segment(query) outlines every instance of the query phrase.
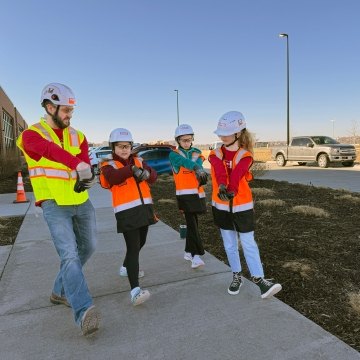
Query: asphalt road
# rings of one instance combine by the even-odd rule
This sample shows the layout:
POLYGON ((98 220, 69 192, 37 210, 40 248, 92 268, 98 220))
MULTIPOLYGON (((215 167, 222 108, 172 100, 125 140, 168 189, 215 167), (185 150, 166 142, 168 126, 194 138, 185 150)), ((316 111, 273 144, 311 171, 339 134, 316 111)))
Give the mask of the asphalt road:
POLYGON ((287 181, 291 183, 297 183, 322 187, 328 187, 336 189, 342 189, 354 192, 360 192, 360 166, 358 164, 351 168, 337 167, 331 167, 323 169, 310 165, 304 166, 293 165, 289 164, 284 167, 279 167, 273 162, 267 162, 268 170, 261 178, 264 179, 270 179, 280 181, 287 181))

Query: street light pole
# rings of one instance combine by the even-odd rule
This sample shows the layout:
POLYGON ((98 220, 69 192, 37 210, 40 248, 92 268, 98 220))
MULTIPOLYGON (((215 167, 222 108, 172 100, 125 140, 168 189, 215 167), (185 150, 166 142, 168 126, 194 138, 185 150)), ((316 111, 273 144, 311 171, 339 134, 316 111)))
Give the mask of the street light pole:
POLYGON ((179 107, 178 96, 178 92, 180 91, 176 90, 173 90, 176 92, 177 104, 177 124, 179 127, 179 107))
POLYGON ((290 123, 289 104, 289 38, 288 34, 284 33, 282 33, 278 35, 280 36, 278 37, 286 38, 287 59, 287 145, 291 144, 290 143, 290 123))
POLYGON ((332 123, 332 137, 335 138, 334 135, 334 126, 335 120, 330 120, 332 123))

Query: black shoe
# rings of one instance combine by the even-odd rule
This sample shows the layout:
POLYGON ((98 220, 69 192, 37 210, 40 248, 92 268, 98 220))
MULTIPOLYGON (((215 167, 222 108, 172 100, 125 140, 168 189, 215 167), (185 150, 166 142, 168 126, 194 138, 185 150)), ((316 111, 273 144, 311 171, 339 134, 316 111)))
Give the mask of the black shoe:
POLYGON ((242 284, 241 275, 241 273, 239 272, 233 272, 233 280, 228 289, 228 293, 231 295, 235 295, 239 294, 239 290, 242 284))
POLYGON ((282 288, 283 287, 279 284, 277 283, 273 283, 268 279, 252 277, 252 281, 258 286, 259 286, 261 293, 261 298, 265 299, 270 297, 274 295, 279 292, 282 288))

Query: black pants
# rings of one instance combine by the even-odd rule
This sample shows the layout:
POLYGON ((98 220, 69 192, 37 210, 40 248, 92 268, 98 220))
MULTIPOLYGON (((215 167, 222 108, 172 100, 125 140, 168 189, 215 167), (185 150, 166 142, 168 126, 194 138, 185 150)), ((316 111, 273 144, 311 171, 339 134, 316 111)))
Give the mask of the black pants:
POLYGON ((195 213, 188 212, 184 212, 184 214, 187 226, 186 240, 185 251, 191 253, 192 256, 197 255, 204 255, 204 252, 203 243, 198 230, 198 215, 195 213))
POLYGON ((127 249, 126 254, 124 261, 123 266, 127 268, 127 272, 130 285, 132 289, 139 286, 138 274, 139 272, 139 253, 141 249, 145 244, 148 231, 148 225, 140 228, 123 233, 125 240, 127 249))

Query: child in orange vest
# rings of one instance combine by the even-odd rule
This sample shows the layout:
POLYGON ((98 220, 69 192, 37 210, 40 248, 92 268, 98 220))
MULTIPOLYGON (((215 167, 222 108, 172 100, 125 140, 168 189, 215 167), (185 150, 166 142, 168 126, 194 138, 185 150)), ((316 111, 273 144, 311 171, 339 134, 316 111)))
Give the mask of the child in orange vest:
POLYGON ((238 241, 239 236, 244 254, 253 282, 259 286, 262 298, 268 298, 281 290, 281 285, 265 279, 258 247, 254 237, 254 217, 252 195, 248 182, 253 178, 249 170, 253 161, 253 142, 251 134, 247 130, 244 116, 240 112, 232 111, 222 116, 214 133, 218 135, 223 143, 221 148, 213 150, 210 154, 211 171, 213 191, 212 198, 212 209, 215 223, 219 226, 228 260, 233 274, 233 279, 228 289, 230 295, 237 295, 242 284, 241 275, 241 267, 239 254, 238 241))
POLYGON ((205 213, 206 209, 205 193, 202 186, 206 184, 207 180, 207 175, 202 166, 204 159, 199 149, 191 147, 194 139, 194 133, 192 127, 186 124, 182 124, 175 129, 175 139, 179 145, 178 148, 170 153, 169 159, 172 166, 176 189, 176 196, 179 208, 184 214, 186 221, 187 229, 184 259, 191 261, 191 267, 194 269, 204 265, 204 261, 199 256, 204 254, 203 243, 198 230, 198 214, 205 213))
POLYGON ((149 290, 144 290, 139 287, 139 277, 144 277, 144 272, 139 269, 139 254, 141 249, 145 244, 148 231, 148 227, 156 222, 153 207, 153 203, 150 191, 149 184, 155 182, 157 175, 156 171, 150 167, 140 158, 131 154, 133 143, 133 139, 131 133, 127 129, 119 128, 112 131, 110 135, 109 143, 112 149, 113 160, 105 161, 101 164, 100 184, 105 188, 108 188, 112 193, 112 201, 117 223, 117 229, 118 233, 123 233, 127 250, 123 265, 120 269, 120 276, 127 276, 131 287, 130 297, 133 305, 138 305, 149 299, 150 295, 149 290))

